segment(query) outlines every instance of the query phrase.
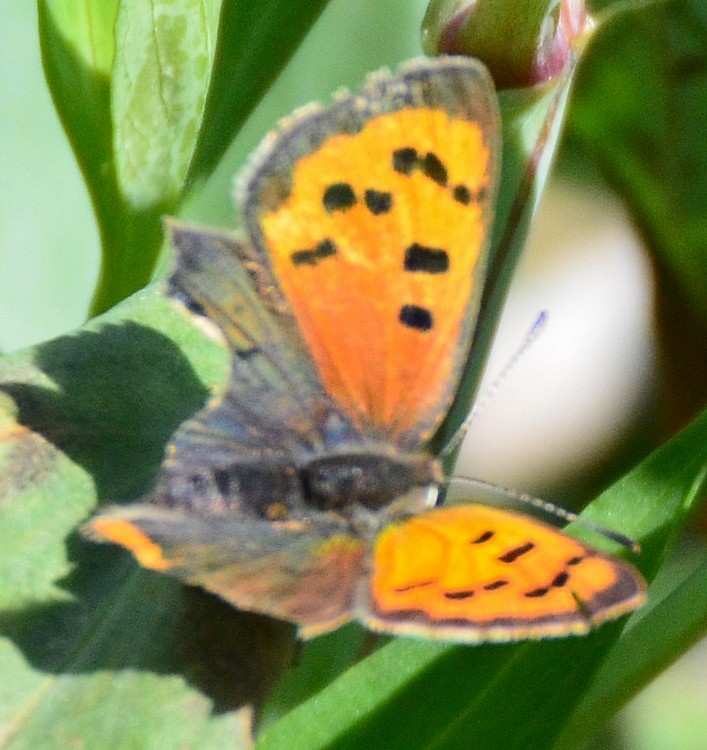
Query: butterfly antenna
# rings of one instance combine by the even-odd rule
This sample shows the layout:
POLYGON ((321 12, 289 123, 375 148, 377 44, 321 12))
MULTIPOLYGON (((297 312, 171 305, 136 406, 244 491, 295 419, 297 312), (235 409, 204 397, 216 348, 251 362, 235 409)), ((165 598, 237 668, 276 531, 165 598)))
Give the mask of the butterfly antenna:
POLYGON ((505 498, 528 505, 541 511, 547 515, 551 515, 568 523, 573 522, 619 544, 633 553, 639 553, 641 548, 638 542, 625 535, 595 524, 571 510, 547 500, 505 488, 477 479, 462 477, 455 477, 454 481, 470 484, 496 496, 501 495, 505 498))
POLYGON ((444 458, 454 451, 460 444, 473 421, 484 409, 491 400, 528 349, 537 339, 546 325, 548 314, 543 310, 539 314, 505 365, 474 403, 466 418, 440 451, 440 458, 444 458))

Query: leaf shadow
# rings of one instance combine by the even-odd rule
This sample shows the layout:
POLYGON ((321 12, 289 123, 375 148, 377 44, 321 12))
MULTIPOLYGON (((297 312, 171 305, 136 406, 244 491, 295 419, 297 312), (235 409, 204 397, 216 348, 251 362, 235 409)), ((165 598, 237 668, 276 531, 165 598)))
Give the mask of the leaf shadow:
MULTIPOLYGON (((33 603, 0 613, 0 632, 9 638, 35 669, 56 675, 112 670, 144 670, 161 674, 179 674, 211 698, 216 712, 260 703, 291 658, 294 645, 294 629, 287 624, 234 610, 219 599, 158 574, 139 569, 130 556, 115 548, 88 543, 74 530, 65 541, 73 571, 56 584, 70 595, 70 600, 33 603)), ((34 482, 41 490, 42 464, 51 460, 54 448, 85 469, 94 482, 98 502, 129 500, 146 494, 154 484, 167 442, 175 429, 205 403, 209 393, 178 346, 162 333, 131 321, 65 336, 38 347, 26 380, 0 384, 0 390, 12 398, 17 408, 17 422, 28 430, 14 450, 13 459, 32 468, 25 472, 25 489, 34 482), (51 445, 38 455, 37 445, 45 440, 51 445), (43 374, 54 385, 37 385, 43 374)), ((51 513, 55 497, 42 498, 45 513, 51 513)))
POLYGON ((170 339, 157 331, 133 322, 103 325, 98 331, 85 331, 48 342, 37 349, 34 365, 55 384, 55 388, 20 382, 3 383, 0 389, 12 398, 18 409, 17 422, 42 436, 88 472, 94 480, 99 502, 134 498, 148 491, 155 479, 167 441, 178 425, 204 404, 209 390, 201 383, 185 356, 170 339))

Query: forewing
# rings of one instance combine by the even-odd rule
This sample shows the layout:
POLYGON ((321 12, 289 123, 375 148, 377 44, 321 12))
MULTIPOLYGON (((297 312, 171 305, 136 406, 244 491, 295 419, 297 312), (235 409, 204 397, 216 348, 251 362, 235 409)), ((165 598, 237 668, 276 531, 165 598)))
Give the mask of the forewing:
POLYGON ((311 359, 299 337, 288 306, 280 296, 265 267, 253 257, 253 252, 247 244, 228 233, 172 223, 170 232, 177 257, 176 267, 169 280, 168 293, 193 313, 216 325, 226 340, 231 356, 231 376, 225 400, 229 400, 230 420, 240 426, 240 439, 247 444, 257 442, 267 446, 277 445, 291 439, 306 447, 322 445, 323 439, 321 412, 332 407, 322 388, 311 359))
POLYGON ((440 422, 454 395, 476 321, 497 181, 499 124, 494 89, 484 66, 470 59, 445 58, 409 66, 397 76, 379 74, 371 78, 360 95, 343 95, 328 109, 308 108, 283 122, 281 131, 265 142, 239 193, 247 229, 291 307, 327 391, 361 432, 387 436, 409 451, 419 448, 440 422))
POLYGON ((289 508, 300 492, 293 467, 351 433, 348 421, 336 410, 321 385, 318 376, 292 322, 291 313, 263 267, 246 244, 226 233, 173 223, 169 228, 177 256, 176 267, 168 282, 168 292, 204 325, 218 328, 227 343, 232 361, 227 390, 179 428, 168 447, 154 501, 162 505, 195 508, 203 513, 231 510, 263 515, 272 504, 289 508))

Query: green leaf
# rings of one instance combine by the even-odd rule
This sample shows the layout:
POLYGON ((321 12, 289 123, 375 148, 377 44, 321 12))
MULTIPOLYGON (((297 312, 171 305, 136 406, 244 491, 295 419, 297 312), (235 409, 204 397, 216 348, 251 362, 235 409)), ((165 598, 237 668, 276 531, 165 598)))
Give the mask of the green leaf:
POLYGON ((329 0, 259 0, 255 2, 224 0, 222 9, 216 58, 201 131, 195 156, 191 168, 191 179, 198 184, 211 173, 259 100, 288 61, 329 0))
POLYGON ((98 224, 102 247, 101 273, 92 305, 92 313, 105 310, 149 281, 162 240, 161 216, 172 196, 165 193, 163 201, 147 207, 133 204, 123 191, 117 177, 114 138, 111 78, 115 60, 123 52, 115 46, 114 29, 121 4, 116 1, 100 4, 89 2, 75 3, 71 0, 41 0, 38 5, 38 19, 44 69, 54 102, 86 182, 98 224))
POLYGON ((182 191, 201 122, 215 53, 221 0, 123 0, 116 21, 116 54, 111 86, 113 127, 117 177, 121 192, 128 204, 139 211, 156 204, 173 202, 182 191))
POLYGON ((151 291, 135 298, 82 331, 3 361, 0 392, 0 455, 3 467, 0 512, 0 673, 0 745, 4 748, 68 747, 157 748, 227 748, 247 746, 248 711, 213 717, 210 689, 199 677, 203 634, 196 632, 179 584, 138 571, 132 563, 79 540, 76 528, 100 499, 132 497, 148 489, 161 458, 165 441, 179 422, 202 403, 214 381, 224 379, 226 353, 151 291))
POLYGON ((258 101, 325 5, 326 0, 269 0, 250 4, 235 0, 128 0, 99 3, 68 0, 39 0, 39 26, 45 72, 56 107, 85 178, 99 226, 102 245, 102 270, 92 305, 92 315, 102 312, 142 287, 151 279, 163 243, 162 215, 176 211, 189 183, 207 177, 258 101))

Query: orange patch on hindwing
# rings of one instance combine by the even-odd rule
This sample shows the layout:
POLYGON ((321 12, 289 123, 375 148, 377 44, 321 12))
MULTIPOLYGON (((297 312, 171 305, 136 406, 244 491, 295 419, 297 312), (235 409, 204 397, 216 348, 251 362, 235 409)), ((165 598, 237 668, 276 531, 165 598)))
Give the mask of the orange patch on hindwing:
POLYGON ((491 187, 489 147, 478 122, 453 117, 443 110, 419 107, 373 116, 358 133, 332 135, 319 149, 298 161, 293 169, 290 196, 258 218, 273 266, 327 390, 360 426, 372 426, 399 434, 414 428, 426 406, 442 416, 459 359, 463 327, 472 313, 472 291, 489 227, 485 207, 491 187))
POLYGON ((637 573, 620 561, 591 549, 576 540, 526 516, 478 505, 465 505, 435 510, 383 530, 376 542, 371 590, 372 624, 380 629, 440 633, 444 628, 469 634, 476 630, 480 639, 500 640, 585 632, 593 625, 635 608, 644 598, 643 584, 637 573), (617 604, 606 607, 606 595, 617 604))
POLYGON ((173 566, 173 562, 164 558, 162 548, 152 540, 136 525, 124 519, 98 516, 89 523, 89 533, 102 539, 118 545, 130 551, 142 566, 149 569, 159 571, 167 570, 173 566))

